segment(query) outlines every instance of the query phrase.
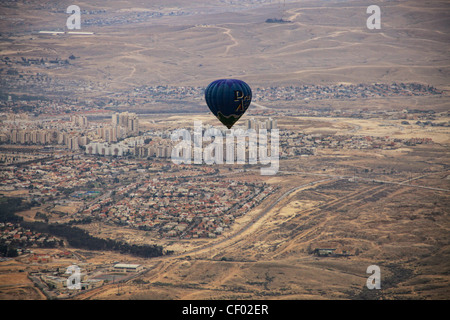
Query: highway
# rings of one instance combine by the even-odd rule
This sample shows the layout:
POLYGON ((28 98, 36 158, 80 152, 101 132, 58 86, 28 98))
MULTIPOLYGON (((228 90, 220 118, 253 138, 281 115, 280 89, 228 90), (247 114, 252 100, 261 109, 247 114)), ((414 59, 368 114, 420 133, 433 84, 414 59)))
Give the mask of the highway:
POLYGON ((236 242, 241 235, 270 212, 274 207, 291 194, 295 192, 300 189, 311 186, 321 183, 330 181, 336 178, 328 178, 320 180, 311 182, 297 186, 288 190, 274 200, 273 200, 271 204, 265 208, 253 219, 249 222, 242 228, 233 234, 228 237, 223 239, 220 241, 209 244, 200 248, 195 249, 181 253, 169 256, 166 258, 173 257, 180 257, 194 254, 199 253, 205 250, 211 250, 215 247, 219 247, 225 243, 229 243, 229 245, 236 242))
MULTIPOLYGON (((374 179, 358 177, 359 176, 349 176, 315 173, 292 171, 279 171, 279 173, 295 174, 312 175, 326 178, 297 186, 288 190, 274 200, 253 219, 238 231, 226 238, 199 248, 165 257, 165 258, 174 257, 180 257, 199 253, 205 250, 210 250, 223 245, 226 243, 230 245, 237 242, 239 237, 256 223, 264 217, 278 204, 284 199, 293 193, 300 189, 322 183, 334 180, 349 179, 354 179, 354 182, 391 184, 408 187, 427 189, 437 191, 449 192, 450 190, 446 189, 419 185, 406 184, 409 182, 424 177, 425 175, 399 182, 374 179)), ((221 175, 235 174, 234 172, 221 175)), ((250 171, 259 171, 257 170, 247 170, 250 171)))

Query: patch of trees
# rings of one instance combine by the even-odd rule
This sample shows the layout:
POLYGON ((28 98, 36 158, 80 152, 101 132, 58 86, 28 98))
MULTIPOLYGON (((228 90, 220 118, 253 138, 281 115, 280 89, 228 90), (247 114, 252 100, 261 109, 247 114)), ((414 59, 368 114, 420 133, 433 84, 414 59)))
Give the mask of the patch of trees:
POLYGON ((0 244, 0 256, 5 257, 16 257, 18 256, 18 252, 16 248, 13 248, 5 244, 0 244))
POLYGON ((33 231, 37 232, 50 234, 56 237, 61 237, 66 239, 70 246, 81 249, 94 250, 98 250, 117 251, 121 253, 134 255, 145 258, 155 257, 164 255, 163 247, 156 245, 137 245, 115 240, 98 238, 91 235, 83 229, 65 224, 49 224, 41 222, 22 222, 22 226, 33 231))
POLYGON ((269 18, 264 22, 269 23, 291 23, 291 21, 282 19, 281 17, 281 19, 273 18, 269 18))
POLYGON ((2 198, 0 201, 0 222, 6 223, 10 222, 11 223, 19 223, 24 220, 22 217, 15 215, 16 212, 28 209, 32 206, 28 203, 23 203, 22 199, 18 198, 2 198))
MULTIPOLYGON (((70 246, 81 249, 114 251, 146 258, 161 256, 165 254, 171 254, 172 252, 164 252, 162 246, 154 245, 137 245, 115 240, 98 238, 90 235, 87 231, 67 224, 50 224, 43 222, 29 222, 23 221, 23 218, 15 215, 16 212, 28 209, 34 204, 30 203, 25 203, 19 198, 0 198, 0 222, 20 223, 22 227, 39 233, 50 234, 56 237, 66 239, 70 246)), ((86 223, 90 220, 85 221, 71 221, 71 224, 77 223, 86 223)), ((4 248, 5 254, 7 249, 4 248)), ((13 254, 12 250, 9 254, 13 254)))
POLYGON ((42 220, 46 222, 48 222, 49 218, 50 217, 46 214, 39 211, 35 214, 35 219, 38 220, 42 220))
POLYGON ((89 224, 93 222, 93 219, 90 217, 84 217, 86 218, 76 220, 74 219, 67 222, 67 225, 74 225, 79 224, 84 225, 89 224))

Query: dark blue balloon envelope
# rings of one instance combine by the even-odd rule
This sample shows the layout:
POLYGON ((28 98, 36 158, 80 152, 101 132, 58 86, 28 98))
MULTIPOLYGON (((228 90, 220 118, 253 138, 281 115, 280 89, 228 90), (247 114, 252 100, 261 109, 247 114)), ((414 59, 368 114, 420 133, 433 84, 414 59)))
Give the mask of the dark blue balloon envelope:
POLYGON ((208 106, 212 113, 229 129, 237 122, 246 111, 250 105, 252 97, 252 92, 250 87, 243 81, 235 79, 219 79, 221 80, 216 80, 209 84, 205 91, 205 99, 208 106))

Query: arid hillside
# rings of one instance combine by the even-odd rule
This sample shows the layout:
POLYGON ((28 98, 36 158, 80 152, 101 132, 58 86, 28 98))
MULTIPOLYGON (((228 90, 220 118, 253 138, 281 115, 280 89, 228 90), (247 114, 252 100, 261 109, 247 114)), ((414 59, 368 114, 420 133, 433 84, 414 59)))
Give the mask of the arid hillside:
MULTIPOLYGON (((447 88, 449 73, 448 57, 449 43, 448 3, 444 1, 374 1, 381 9, 381 30, 369 30, 365 24, 370 15, 366 13, 367 1, 287 1, 284 7, 277 1, 207 1, 191 1, 187 4, 174 1, 165 1, 163 5, 152 2, 137 4, 127 1, 99 1, 79 2, 81 15, 81 32, 94 32, 94 35, 40 34, 40 31, 68 31, 66 21, 69 16, 65 11, 71 2, 49 2, 27 3, 2 3, 2 14, 7 17, 0 22, 1 37, 0 50, 2 56, 14 59, 48 58, 66 60, 71 54, 75 58, 66 65, 55 68, 32 65, 24 68, 20 65, 10 66, 28 72, 39 72, 55 79, 77 80, 87 94, 100 95, 109 94, 144 85, 205 86, 212 80, 225 77, 241 78, 254 86, 286 86, 304 84, 417 82, 447 88), (282 19, 287 23, 267 23, 266 19, 282 19)), ((68 92, 75 89, 67 86, 68 92)))

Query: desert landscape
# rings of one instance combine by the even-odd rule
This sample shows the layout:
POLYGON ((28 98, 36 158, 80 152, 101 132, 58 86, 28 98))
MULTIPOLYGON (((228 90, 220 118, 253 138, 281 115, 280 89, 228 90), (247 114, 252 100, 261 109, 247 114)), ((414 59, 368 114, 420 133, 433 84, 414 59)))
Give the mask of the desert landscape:
MULTIPOLYGON (((367 29, 367 1, 250 0, 180 1, 79 1, 82 35, 69 34, 66 26, 68 1, 2 2, 0 25, 0 110, 5 129, 0 153, 46 154, 22 164, 1 163, 1 203, 15 197, 36 201, 14 213, 27 223, 70 223, 96 239, 119 241, 135 246, 156 245, 164 249, 162 256, 144 257, 112 250, 90 250, 73 246, 67 238, 55 236, 58 247, 33 247, 31 252, 0 260, 0 300, 37 300, 54 299, 99 300, 448 300, 450 292, 449 238, 450 178, 449 17, 449 1, 372 1, 381 8, 381 29, 367 29), (211 126, 221 126, 204 102, 203 90, 213 79, 236 78, 246 81, 255 93, 249 110, 238 123, 242 125, 254 120, 276 119, 280 135, 280 160, 277 175, 261 176, 260 165, 193 165, 178 169, 169 158, 139 158, 136 154, 118 159, 55 147, 50 152, 43 146, 18 145, 6 139, 8 134, 22 125, 10 120, 25 113, 43 129, 49 123, 68 124, 71 114, 84 115, 99 128, 108 126, 112 114, 126 112, 138 114, 142 139, 169 139, 174 129, 192 128, 195 120, 211 126), (108 209, 142 200, 149 201, 150 191, 139 191, 153 181, 174 181, 181 186, 200 185, 199 175, 211 187, 223 180, 251 188, 246 199, 255 200, 260 190, 271 190, 240 215, 220 220, 220 232, 206 236, 187 237, 192 224, 168 237, 156 222, 150 228, 136 227, 129 222, 114 224, 107 219, 108 209), (59 274, 73 263, 81 266, 92 279, 102 279, 102 285, 79 291, 57 291, 39 278, 59 274), (68 176, 77 182, 88 181, 81 188, 100 191, 100 198, 70 199, 75 189, 64 185, 68 176), (26 174, 41 166, 43 171, 35 176, 40 179, 55 181, 53 190, 34 199, 31 194, 40 188, 26 174), (381 267, 381 290, 370 290, 366 285, 371 264, 381 267), (110 270, 118 262, 143 266, 143 271, 124 275, 110 270), (84 161, 100 175, 91 181, 87 170, 78 172, 84 161), (60 166, 63 173, 47 175, 46 161, 54 161, 47 166, 60 166), (105 212, 85 213, 97 203, 105 212), (138 187, 121 195, 122 190, 136 183, 138 187)), ((209 223, 204 216, 194 227, 209 223)), ((172 221, 181 221, 183 212, 172 221)), ((167 221, 159 216, 151 221, 167 221)))

